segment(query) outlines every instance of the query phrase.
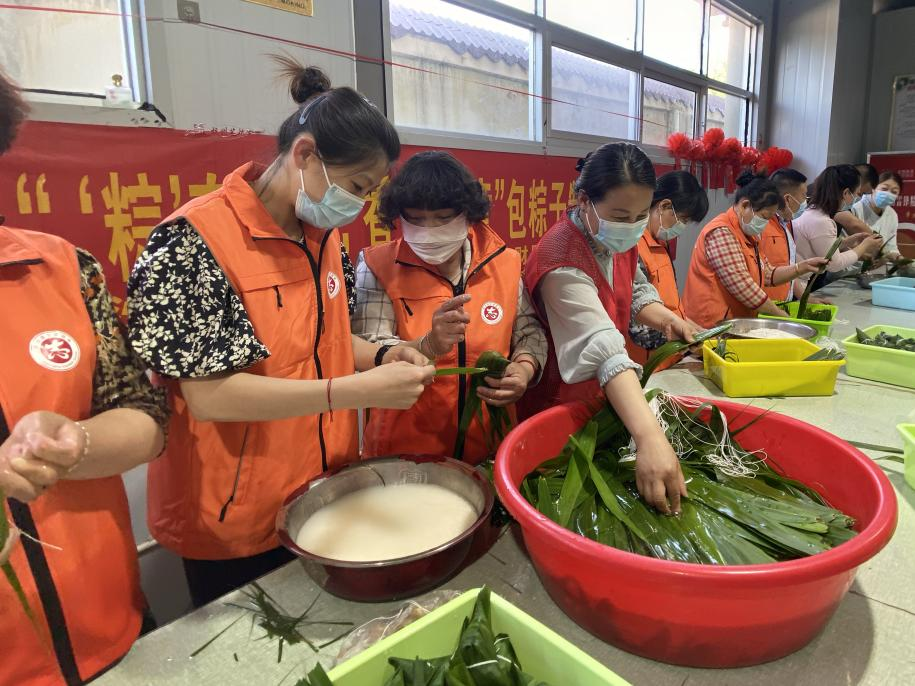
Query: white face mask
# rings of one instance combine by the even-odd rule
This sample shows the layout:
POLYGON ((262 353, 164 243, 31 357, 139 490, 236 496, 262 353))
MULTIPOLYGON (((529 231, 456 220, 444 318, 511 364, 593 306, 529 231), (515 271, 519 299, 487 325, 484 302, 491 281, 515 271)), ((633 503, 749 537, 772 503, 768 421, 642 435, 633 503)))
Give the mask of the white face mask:
MULTIPOLYGON (((661 226, 658 231, 658 239, 667 242, 673 240, 684 232, 687 228, 687 224, 681 221, 676 214, 675 208, 671 206, 675 219, 675 223, 670 227, 665 227, 661 226)), ((661 212, 659 207, 659 225, 661 212)))
POLYGON ((304 190, 304 172, 300 169, 301 186, 298 192, 295 207, 296 216, 301 220, 316 228, 331 229, 348 224, 358 216, 367 201, 347 191, 335 183, 331 183, 324 162, 320 161, 328 187, 320 201, 315 203, 304 190))
POLYGON ((433 227, 416 226, 401 216, 400 223, 404 239, 410 246, 418 257, 428 264, 433 265, 440 265, 452 258, 463 245, 468 236, 469 226, 466 218, 463 214, 457 216, 444 225, 433 227))
POLYGON ((595 240, 611 253, 625 253, 636 245, 644 232, 648 222, 648 217, 632 223, 611 221, 601 218, 594 208, 594 213, 600 223, 596 235, 591 228, 588 211, 583 213, 587 228, 594 236, 595 240))

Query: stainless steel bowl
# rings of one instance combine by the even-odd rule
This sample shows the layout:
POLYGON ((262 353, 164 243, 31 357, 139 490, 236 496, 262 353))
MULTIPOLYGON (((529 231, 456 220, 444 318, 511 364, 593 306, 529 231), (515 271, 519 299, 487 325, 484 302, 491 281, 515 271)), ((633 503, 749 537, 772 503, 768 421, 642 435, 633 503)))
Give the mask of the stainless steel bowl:
POLYGON ((436 586, 456 572, 466 560, 477 539, 489 539, 490 520, 494 502, 494 492, 488 480, 472 467, 447 457, 419 456, 404 456, 363 461, 317 477, 300 487, 286 498, 276 518, 276 528, 281 543, 299 558, 305 569, 318 585, 337 596, 360 601, 386 601, 412 596, 436 586), (304 522, 318 510, 350 493, 373 486, 418 483, 439 485, 461 496, 470 503, 479 516, 473 525, 459 536, 433 549, 407 557, 381 561, 355 562, 336 560, 315 555, 299 547, 294 540, 304 522))
POLYGON ((770 319, 742 318, 724 320, 721 324, 729 324, 733 325, 727 332, 728 337, 743 338, 756 338, 744 335, 748 331, 755 329, 775 329, 789 333, 806 340, 813 340, 818 334, 813 327, 801 323, 770 319))

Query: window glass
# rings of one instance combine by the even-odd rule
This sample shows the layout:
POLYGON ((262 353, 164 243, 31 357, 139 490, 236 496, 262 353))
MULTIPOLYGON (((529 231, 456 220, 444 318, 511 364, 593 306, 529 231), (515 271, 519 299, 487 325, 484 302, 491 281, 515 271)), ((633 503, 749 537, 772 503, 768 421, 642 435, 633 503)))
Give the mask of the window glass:
POLYGON ((665 146, 670 133, 683 132, 690 136, 694 135, 694 127, 696 107, 696 92, 659 81, 646 78, 644 81, 642 114, 643 118, 642 141, 647 144, 665 146))
POLYGON ((632 50, 635 50, 636 16, 636 0, 548 0, 546 7, 546 18, 550 21, 632 50))
POLYGON ((701 64, 701 51, 703 20, 703 0, 645 0, 644 35, 644 53, 648 56, 683 69, 699 73, 701 64))
POLYGON ((723 128, 726 137, 735 137, 745 144, 747 104, 746 99, 710 89, 708 93, 706 113, 706 128, 723 128))
POLYGON ((751 49, 752 28, 749 24, 734 17, 713 4, 711 11, 709 33, 709 62, 708 77, 740 88, 749 89, 748 84, 751 49))

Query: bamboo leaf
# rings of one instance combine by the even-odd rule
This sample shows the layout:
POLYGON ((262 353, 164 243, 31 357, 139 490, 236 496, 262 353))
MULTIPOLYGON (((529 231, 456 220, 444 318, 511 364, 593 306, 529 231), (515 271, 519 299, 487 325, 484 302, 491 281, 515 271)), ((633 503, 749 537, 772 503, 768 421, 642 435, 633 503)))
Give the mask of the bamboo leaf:
POLYGON ((644 388, 648 380, 657 367, 670 358, 705 340, 717 337, 731 328, 731 324, 723 324, 695 334, 693 342, 679 341, 669 341, 658 348, 653 352, 644 366, 640 385, 644 388))
MULTIPOLYGON (((38 620, 29 602, 16 572, 11 563, 8 561, 1 565, 4 575, 14 592, 21 607, 38 635, 43 637, 38 620)), ((0 550, 6 545, 9 535, 9 524, 6 513, 6 497, 2 489, 0 489, 0 550)))
POLYGON ((436 370, 435 375, 436 377, 456 375, 478 375, 487 371, 487 369, 482 367, 455 367, 451 368, 440 368, 436 370))
POLYGON ((904 455, 904 450, 898 448, 850 440, 845 441, 856 448, 883 452, 896 455, 904 455))
MULTIPOLYGON (((799 302, 796 319, 804 319, 806 314, 808 300, 816 277, 823 273, 827 268, 828 265, 820 268, 815 274, 811 275, 807 282, 805 289, 799 302)), ((842 238, 837 237, 825 256, 824 256, 828 263, 831 259, 843 242, 842 238)))

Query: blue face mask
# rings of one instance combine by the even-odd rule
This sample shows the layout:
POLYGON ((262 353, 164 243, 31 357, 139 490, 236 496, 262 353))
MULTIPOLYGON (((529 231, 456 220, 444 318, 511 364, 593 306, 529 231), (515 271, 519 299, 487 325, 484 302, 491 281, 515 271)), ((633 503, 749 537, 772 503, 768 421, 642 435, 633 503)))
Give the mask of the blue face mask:
MULTIPOLYGON (((665 242, 671 241, 683 233, 687 228, 687 224, 681 221, 676 214, 675 209, 671 205, 676 221, 671 227, 660 227, 658 231, 658 239, 665 242)), ((659 211, 659 223, 660 221, 660 209, 659 211)))
POLYGON ((882 190, 876 190, 872 196, 874 205, 879 208, 884 208, 892 206, 896 200, 897 196, 888 191, 882 190))
POLYGON ((330 229, 348 224, 358 216, 365 204, 365 199, 354 195, 335 183, 331 183, 324 164, 322 160, 322 167, 328 186, 322 199, 318 202, 313 201, 304 190, 304 172, 300 169, 301 186, 298 192, 295 207, 296 216, 302 221, 317 228, 330 229))
MULTIPOLYGON (((636 245, 644 232, 648 222, 648 217, 633 223, 608 221, 599 217, 595 209, 595 213, 599 221, 598 231, 594 236, 597 241, 611 253, 625 253, 636 245)), ((592 234, 588 213, 584 213, 584 219, 589 230, 592 234)))
POLYGON ((759 216, 754 212, 750 222, 746 223, 740 218, 741 227, 745 234, 751 237, 755 237, 761 235, 767 226, 769 220, 759 216))
MULTIPOLYGON (((792 213, 792 219, 794 220, 799 219, 802 214, 806 211, 808 204, 806 198, 799 204, 797 209, 792 213)), ((789 195, 784 196, 786 205, 790 208, 789 198, 797 203, 796 199, 789 195)))

